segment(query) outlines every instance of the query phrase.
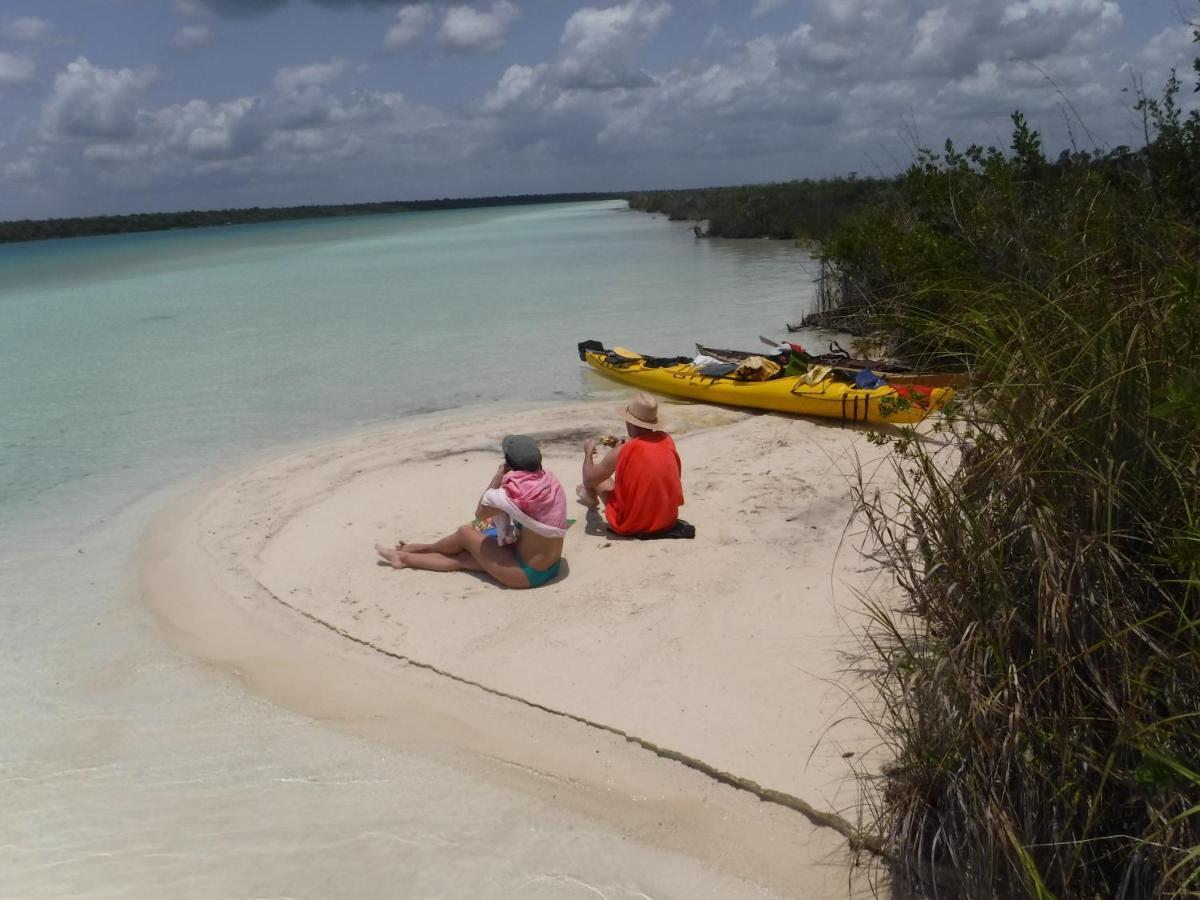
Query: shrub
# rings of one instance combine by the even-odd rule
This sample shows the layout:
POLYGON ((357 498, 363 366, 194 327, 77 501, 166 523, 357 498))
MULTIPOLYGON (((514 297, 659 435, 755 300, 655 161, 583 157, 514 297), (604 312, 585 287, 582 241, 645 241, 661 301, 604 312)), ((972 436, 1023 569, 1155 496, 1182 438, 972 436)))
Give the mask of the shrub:
POLYGON ((1200 122, 1173 105, 1179 84, 1172 78, 1162 100, 1140 104, 1155 135, 1145 150, 1045 158, 1037 135, 1017 113, 1010 151, 974 147, 922 153, 886 202, 863 212, 826 244, 827 260, 841 275, 844 313, 889 329, 904 351, 972 372, 973 385, 933 434, 897 445, 898 500, 859 490, 860 508, 880 560, 894 572, 905 602, 899 608, 874 599, 871 659, 883 706, 876 722, 895 759, 879 781, 867 781, 900 889, 956 897, 1106 897, 1195 896, 1200 887, 1200 270, 1198 251, 1200 122))

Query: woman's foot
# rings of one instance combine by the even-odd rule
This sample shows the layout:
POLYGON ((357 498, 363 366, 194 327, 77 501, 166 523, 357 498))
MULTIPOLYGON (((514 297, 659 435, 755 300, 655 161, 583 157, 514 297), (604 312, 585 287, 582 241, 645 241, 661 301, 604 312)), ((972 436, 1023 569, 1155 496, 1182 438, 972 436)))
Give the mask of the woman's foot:
POLYGON ((576 486, 576 495, 579 502, 593 509, 597 508, 599 504, 599 500, 597 496, 586 488, 582 483, 576 486))
POLYGON ((394 568, 400 569, 405 567, 401 548, 403 545, 402 543, 395 548, 388 548, 376 543, 375 548, 379 556, 390 565, 394 568))
POLYGON ((435 544, 406 542, 402 540, 398 540, 395 545, 395 550, 410 554, 436 552, 435 544))

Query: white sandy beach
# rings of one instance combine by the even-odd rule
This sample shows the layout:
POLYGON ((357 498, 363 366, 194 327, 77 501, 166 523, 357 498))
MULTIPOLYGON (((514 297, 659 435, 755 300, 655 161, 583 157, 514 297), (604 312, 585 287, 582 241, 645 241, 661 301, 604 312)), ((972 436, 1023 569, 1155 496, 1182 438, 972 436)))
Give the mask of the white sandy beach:
POLYGON ((160 517, 145 541, 142 557, 143 592, 173 641, 244 679, 251 689, 332 725, 414 745, 618 824, 636 841, 702 860, 775 896, 833 897, 866 891, 865 878, 851 878, 848 842, 837 830, 816 824, 805 808, 856 822, 857 794, 851 766, 876 763, 876 738, 861 721, 851 695, 861 687, 844 670, 864 624, 856 594, 878 576, 845 533, 854 466, 881 456, 860 431, 817 422, 680 404, 663 406, 684 463, 685 517, 698 528, 695 541, 636 542, 610 538, 576 504, 565 550, 567 574, 541 589, 510 592, 474 574, 396 571, 376 563, 374 542, 433 539, 467 520, 497 461, 500 437, 514 431, 539 437, 547 465, 570 491, 578 480, 581 439, 620 429, 614 402, 603 402, 488 415, 439 415, 297 451, 253 465, 191 495, 160 517))

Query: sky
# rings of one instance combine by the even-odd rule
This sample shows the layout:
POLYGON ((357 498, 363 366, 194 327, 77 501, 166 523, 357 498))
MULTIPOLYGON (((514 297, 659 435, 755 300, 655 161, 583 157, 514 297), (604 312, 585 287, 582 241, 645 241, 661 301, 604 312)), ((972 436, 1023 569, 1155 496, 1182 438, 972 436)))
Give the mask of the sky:
POLYGON ((1011 112, 1021 109, 1052 151, 1144 144, 1134 84, 1157 95, 1173 65, 1181 70, 1187 103, 1194 103, 1191 62, 1200 52, 1187 19, 1200 20, 1199 0, 650 0, 595 5, 557 0, 390 2, 386 0, 1 0, 0 5, 0 220, 143 212, 535 193, 675 188, 845 175, 891 175, 906 168, 918 147, 957 143, 1008 144, 1011 112))

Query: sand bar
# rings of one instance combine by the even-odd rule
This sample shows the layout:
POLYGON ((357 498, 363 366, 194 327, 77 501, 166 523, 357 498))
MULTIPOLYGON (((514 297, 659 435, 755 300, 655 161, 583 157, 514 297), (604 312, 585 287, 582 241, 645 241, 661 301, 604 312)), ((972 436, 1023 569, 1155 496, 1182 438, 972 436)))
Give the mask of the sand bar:
POLYGON ((486 759, 496 774, 625 826, 639 839, 704 859, 782 895, 847 896, 847 853, 845 837, 791 810, 720 783, 752 784, 854 822, 858 791, 849 776, 854 762, 872 759, 877 741, 849 698, 860 687, 844 670, 863 623, 855 593, 878 575, 851 547, 845 532, 850 481, 857 462, 880 456, 861 431, 809 421, 682 404, 664 406, 684 460, 685 517, 698 528, 695 541, 634 542, 610 538, 576 505, 565 551, 567 575, 538 590, 508 591, 470 573, 399 572, 375 564, 375 541, 432 539, 466 521, 496 464, 500 437, 518 430, 542 439, 546 463, 570 490, 577 480, 582 437, 618 430, 612 402, 500 413, 432 417, 299 450, 246 468, 186 497, 158 519, 141 553, 144 594, 171 638, 279 702, 336 725, 475 760, 486 759))

